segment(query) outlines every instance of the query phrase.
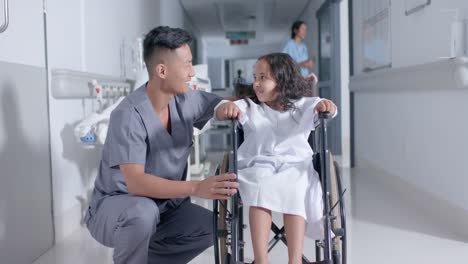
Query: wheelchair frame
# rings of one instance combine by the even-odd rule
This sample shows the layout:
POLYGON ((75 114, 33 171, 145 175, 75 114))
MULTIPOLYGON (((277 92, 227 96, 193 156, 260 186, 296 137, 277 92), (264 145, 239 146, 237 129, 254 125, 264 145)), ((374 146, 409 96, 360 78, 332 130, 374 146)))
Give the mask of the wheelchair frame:
MULTIPOLYGON (((343 197, 344 193, 340 175, 338 163, 333 160, 327 144, 327 122, 331 117, 331 113, 319 113, 319 153, 314 153, 314 166, 319 173, 323 194, 324 208, 324 240, 315 240, 315 262, 310 262, 303 254, 302 264, 346 264, 347 252, 346 217, 343 197), (335 235, 332 239, 332 231, 335 235)), ((244 264, 244 251, 243 230, 245 226, 243 222, 243 207, 240 195, 236 193, 229 201, 213 200, 213 226, 215 258, 215 264, 244 264)), ((237 120, 233 120, 232 129, 232 155, 226 154, 223 158, 221 165, 217 168, 216 175, 229 172, 238 173, 237 160, 237 150, 239 146, 239 124, 237 120)), ((268 252, 280 241, 287 244, 284 227, 280 228, 273 222, 270 230, 274 232, 274 237, 269 241, 268 252)), ((317 140, 313 131, 313 143, 317 140)), ((317 144, 312 144, 313 150, 317 144)))

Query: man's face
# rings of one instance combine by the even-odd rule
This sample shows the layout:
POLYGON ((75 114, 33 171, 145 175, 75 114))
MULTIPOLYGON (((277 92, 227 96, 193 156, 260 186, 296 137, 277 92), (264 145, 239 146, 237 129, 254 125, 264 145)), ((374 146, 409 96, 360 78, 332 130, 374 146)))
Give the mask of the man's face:
POLYGON ((184 94, 188 92, 189 83, 191 79, 195 74, 195 72, 192 66, 192 54, 190 48, 187 44, 185 44, 179 48, 175 49, 167 64, 167 76, 166 80, 168 84, 168 88, 175 94, 184 94))

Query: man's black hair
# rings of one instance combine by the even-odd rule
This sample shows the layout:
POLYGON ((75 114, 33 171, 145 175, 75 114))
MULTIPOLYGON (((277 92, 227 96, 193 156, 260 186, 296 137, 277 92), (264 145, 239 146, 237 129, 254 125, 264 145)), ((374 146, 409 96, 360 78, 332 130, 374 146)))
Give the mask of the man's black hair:
POLYGON ((174 50, 181 47, 185 44, 190 44, 192 41, 192 36, 186 31, 182 29, 178 28, 171 28, 167 26, 160 26, 153 29, 146 34, 143 45, 144 50, 143 54, 144 60, 146 64, 148 69, 150 68, 150 62, 152 57, 156 50, 174 50))

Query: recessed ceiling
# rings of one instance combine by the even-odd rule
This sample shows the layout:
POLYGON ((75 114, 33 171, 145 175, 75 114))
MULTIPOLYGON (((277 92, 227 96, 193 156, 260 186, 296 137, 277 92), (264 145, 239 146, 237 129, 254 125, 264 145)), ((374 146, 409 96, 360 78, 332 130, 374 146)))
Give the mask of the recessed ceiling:
POLYGON ((263 37, 267 34, 277 34, 281 32, 289 36, 290 25, 301 16, 311 0, 180 0, 181 4, 194 27, 199 30, 202 36, 213 37, 223 37, 227 31, 256 31, 257 37, 263 37))

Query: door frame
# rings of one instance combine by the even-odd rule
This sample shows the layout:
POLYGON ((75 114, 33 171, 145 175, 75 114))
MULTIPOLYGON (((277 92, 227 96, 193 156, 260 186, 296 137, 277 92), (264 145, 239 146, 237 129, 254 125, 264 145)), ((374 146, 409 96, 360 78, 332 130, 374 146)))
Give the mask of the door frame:
MULTIPOLYGON (((341 69, 340 65, 341 59, 340 43, 341 39, 340 34, 340 20, 339 5, 342 0, 326 0, 316 12, 316 16, 318 23, 318 63, 319 79, 320 77, 320 66, 322 46, 321 39, 321 18, 326 12, 330 12, 330 29, 331 33, 330 37, 332 38, 331 45, 330 77, 331 80, 319 81, 318 88, 320 93, 321 88, 327 87, 331 87, 330 93, 333 100, 338 107, 341 105, 341 69)), ((335 121, 330 124, 331 137, 330 138, 330 148, 332 152, 338 155, 342 155, 342 133, 341 128, 342 124, 340 114, 335 119, 335 121)))

